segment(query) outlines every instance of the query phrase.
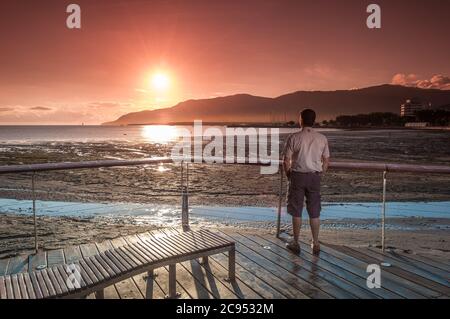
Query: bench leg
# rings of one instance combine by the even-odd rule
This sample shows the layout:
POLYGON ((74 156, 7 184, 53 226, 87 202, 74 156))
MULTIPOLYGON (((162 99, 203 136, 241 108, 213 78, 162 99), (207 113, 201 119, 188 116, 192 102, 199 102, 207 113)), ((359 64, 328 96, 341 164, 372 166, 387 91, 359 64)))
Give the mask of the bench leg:
POLYGON ((165 296, 167 297, 165 298, 170 298, 172 299, 180 297, 180 293, 176 291, 176 264, 170 264, 169 267, 169 294, 165 296))
POLYGON ((153 282, 155 275, 154 271, 153 269, 148 271, 146 281, 146 299, 152 299, 153 295, 153 282))
POLYGON ((228 262, 229 262, 228 266, 228 270, 229 274, 228 273, 228 278, 226 278, 226 281, 233 282, 235 281, 235 256, 236 252, 235 251, 235 247, 233 247, 229 252, 229 258, 228 262))
POLYGON ((103 289, 96 291, 95 294, 96 299, 104 299, 104 289, 103 289))
POLYGON ((202 259, 200 263, 200 264, 205 265, 207 265, 209 261, 209 260, 208 256, 204 256, 203 258, 202 256, 202 259))

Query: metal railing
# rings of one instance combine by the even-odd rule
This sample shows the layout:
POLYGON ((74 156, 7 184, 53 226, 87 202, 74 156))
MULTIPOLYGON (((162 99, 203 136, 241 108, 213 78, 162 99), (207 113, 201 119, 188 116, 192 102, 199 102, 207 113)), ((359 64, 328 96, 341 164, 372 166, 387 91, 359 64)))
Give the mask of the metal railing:
MULTIPOLYGON (((172 158, 166 157, 154 157, 152 158, 121 160, 105 160, 32 164, 0 166, 0 174, 21 173, 32 173, 31 183, 32 191, 32 209, 34 224, 34 228, 35 250, 38 251, 38 242, 36 212, 35 177, 36 172, 62 170, 132 166, 172 163, 176 162, 172 158)), ((386 234, 385 229, 387 172, 412 173, 431 173, 450 174, 450 166, 442 165, 428 165, 406 164, 367 162, 354 162, 334 161, 329 163, 329 169, 338 170, 353 170, 376 171, 382 172, 382 191, 381 226, 381 242, 382 250, 385 251, 385 242, 386 234)), ((189 190, 188 186, 189 182, 189 163, 204 163, 211 164, 215 162, 212 159, 191 157, 185 160, 178 161, 181 165, 182 226, 184 230, 189 230, 189 210, 188 198, 189 190)), ((228 165, 237 165, 267 166, 275 164, 279 166, 280 183, 279 186, 276 228, 276 236, 280 237, 281 218, 283 191, 283 178, 284 174, 281 168, 282 161, 272 161, 272 163, 248 163, 243 159, 235 158, 235 162, 224 162, 219 164, 228 165)))

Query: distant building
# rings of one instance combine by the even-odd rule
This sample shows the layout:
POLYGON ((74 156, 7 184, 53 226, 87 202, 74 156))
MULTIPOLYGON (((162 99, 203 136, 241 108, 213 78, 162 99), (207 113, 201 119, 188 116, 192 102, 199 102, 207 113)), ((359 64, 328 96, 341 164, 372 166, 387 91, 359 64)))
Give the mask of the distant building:
POLYGON ((418 99, 417 98, 413 98, 412 99, 408 99, 405 103, 401 105, 400 110, 400 116, 403 117, 414 117, 416 112, 422 110, 427 109, 427 105, 423 103, 418 99))
POLYGON ((405 122, 405 127, 412 128, 418 128, 425 127, 429 126, 429 123, 427 122, 407 122, 406 124, 405 122))

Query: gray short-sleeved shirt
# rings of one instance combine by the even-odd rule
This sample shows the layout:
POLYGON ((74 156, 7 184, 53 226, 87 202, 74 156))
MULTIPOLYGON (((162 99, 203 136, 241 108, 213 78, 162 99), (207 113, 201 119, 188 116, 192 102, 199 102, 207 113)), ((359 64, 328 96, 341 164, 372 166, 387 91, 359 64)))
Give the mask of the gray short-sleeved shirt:
POLYGON ((322 134, 309 127, 305 127, 300 131, 290 135, 286 141, 283 154, 285 158, 290 158, 292 162, 291 168, 293 171, 306 173, 307 172, 322 172, 322 157, 329 158, 330 156, 327 138, 322 134))

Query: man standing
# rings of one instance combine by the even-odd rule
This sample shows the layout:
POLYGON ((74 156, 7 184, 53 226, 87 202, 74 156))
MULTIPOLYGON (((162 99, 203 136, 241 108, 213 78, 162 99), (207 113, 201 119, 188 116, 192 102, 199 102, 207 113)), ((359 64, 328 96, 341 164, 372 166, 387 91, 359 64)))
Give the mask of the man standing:
POLYGON ((320 250, 319 240, 318 240, 320 224, 321 199, 320 192, 320 184, 321 174, 327 171, 330 156, 327 139, 324 135, 317 132, 312 128, 314 124, 316 116, 315 112, 311 109, 305 109, 301 112, 300 119, 301 130, 289 136, 286 142, 283 154, 284 158, 283 162, 284 170, 289 181, 289 186, 287 204, 287 211, 292 217, 294 239, 286 247, 297 254, 300 252, 299 239, 299 235, 301 227, 301 219, 304 199, 306 198, 306 206, 309 217, 311 230, 313 240, 311 246, 313 253, 317 254, 320 250))

